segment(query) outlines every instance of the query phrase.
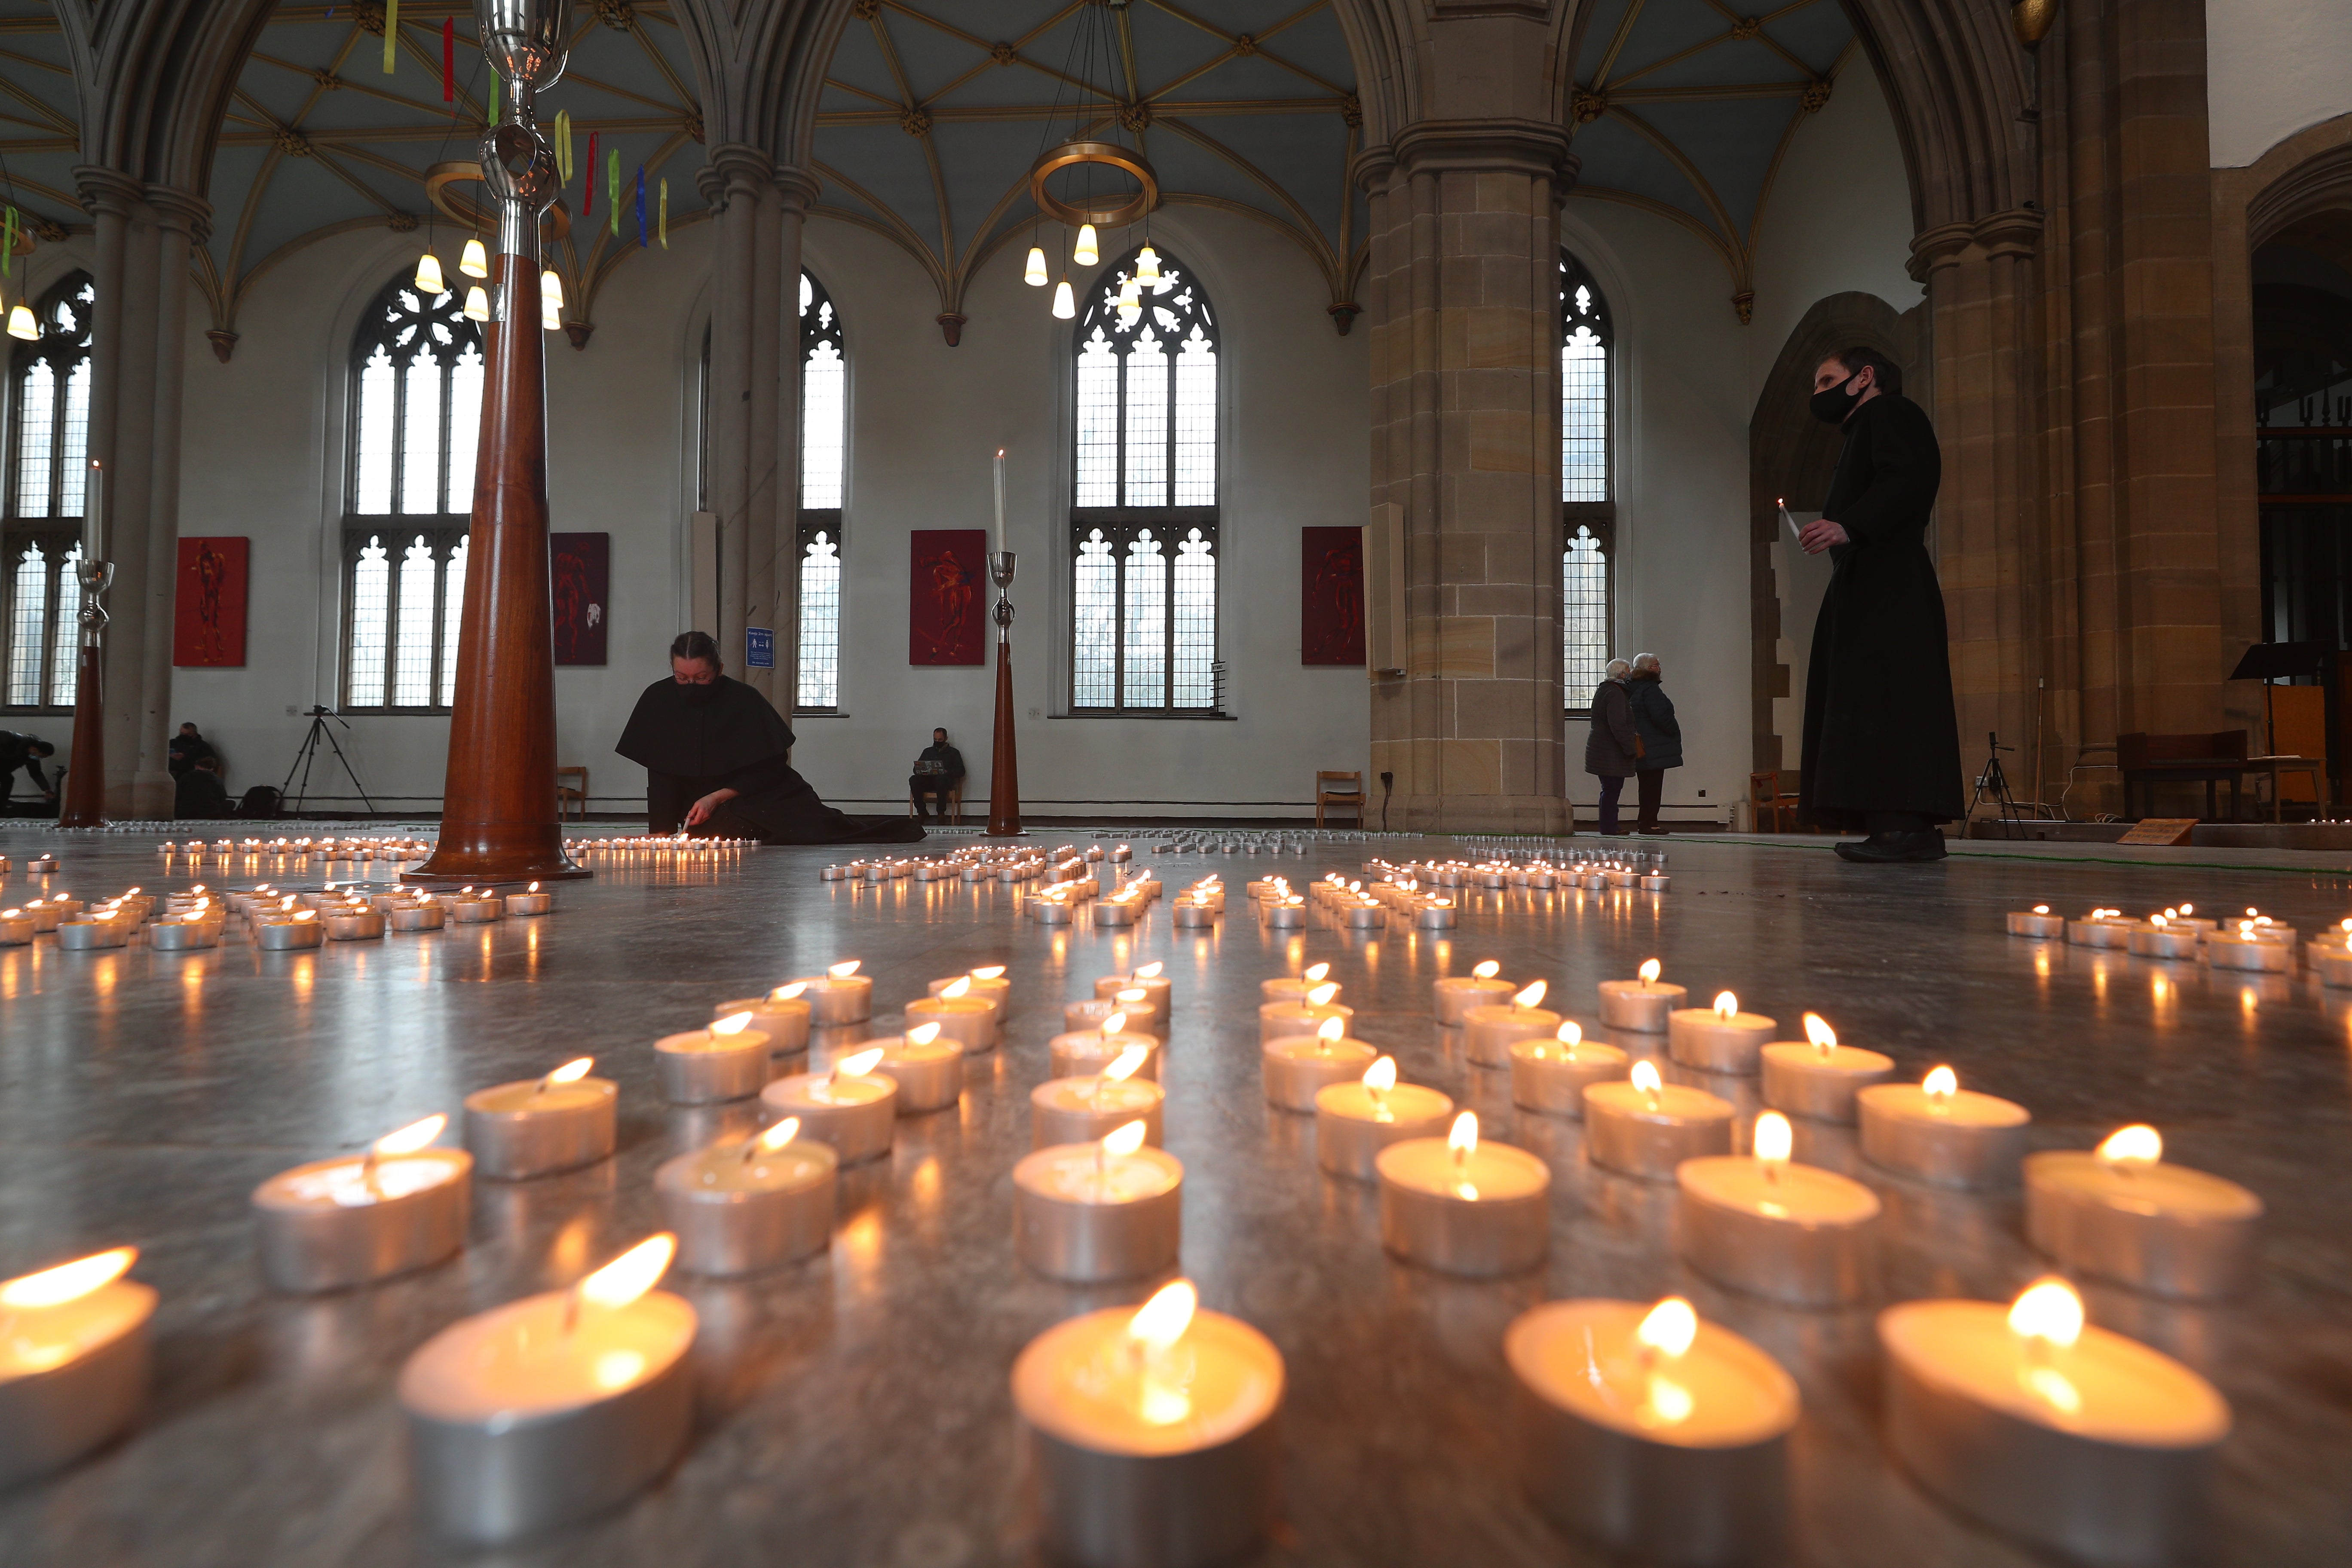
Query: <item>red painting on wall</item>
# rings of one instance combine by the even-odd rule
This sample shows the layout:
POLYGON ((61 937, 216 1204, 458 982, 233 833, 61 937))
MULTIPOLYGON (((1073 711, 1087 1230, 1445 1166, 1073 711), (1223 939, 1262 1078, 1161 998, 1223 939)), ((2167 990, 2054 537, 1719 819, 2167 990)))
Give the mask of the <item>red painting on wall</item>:
POLYGON ((1311 666, 1362 666, 1366 661, 1362 539, 1360 527, 1303 527, 1302 531, 1302 664, 1311 666))
POLYGON ((602 532, 557 532, 550 535, 554 660, 558 666, 604 666, 606 662, 609 590, 609 534, 602 532))
POLYGON ((909 663, 918 666, 980 665, 985 663, 984 640, 987 534, 983 529, 919 530, 910 531, 909 663))
POLYGON ((173 632, 173 665, 190 668, 239 668, 245 666, 249 551, 247 537, 182 537, 178 542, 173 632))

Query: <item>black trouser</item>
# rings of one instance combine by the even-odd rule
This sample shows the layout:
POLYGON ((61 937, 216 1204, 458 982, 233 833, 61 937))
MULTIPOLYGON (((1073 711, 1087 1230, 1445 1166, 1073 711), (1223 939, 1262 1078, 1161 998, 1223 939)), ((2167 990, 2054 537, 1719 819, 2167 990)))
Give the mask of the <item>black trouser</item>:
POLYGON ((934 816, 944 819, 948 814, 948 803, 956 781, 936 774, 930 775, 912 775, 909 782, 910 793, 918 816, 934 816), (936 810, 926 809, 927 795, 936 810))
POLYGON ((1645 830, 1656 827, 1658 824, 1658 814, 1662 802, 1665 769, 1639 769, 1636 773, 1638 798, 1637 829, 1645 830))

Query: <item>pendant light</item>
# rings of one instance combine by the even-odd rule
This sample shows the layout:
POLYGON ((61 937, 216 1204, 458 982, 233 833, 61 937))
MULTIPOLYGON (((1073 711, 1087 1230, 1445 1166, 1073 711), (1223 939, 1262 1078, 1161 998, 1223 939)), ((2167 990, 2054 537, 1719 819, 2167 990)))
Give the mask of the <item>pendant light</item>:
POLYGON ((1051 313, 1056 318, 1066 320, 1074 318, 1076 314, 1073 290, 1070 283, 1066 279, 1056 284, 1051 313))
POLYGON ((420 257, 415 279, 415 287, 421 292, 436 297, 446 292, 446 286, 437 256, 429 249, 420 257))
POLYGON ((1131 274, 1122 280, 1117 298, 1118 315, 1122 327, 1132 328, 1141 316, 1140 286, 1131 274))
POLYGON ((1024 276, 1024 282, 1030 286, 1044 287, 1050 281, 1045 258, 1042 247, 1033 246, 1029 250, 1024 276))
POLYGON ((466 242, 459 265, 460 273, 478 279, 487 279, 489 271, 486 249, 479 237, 472 237, 466 242))
POLYGON ((562 328, 562 310, 564 303, 562 288, 559 275, 552 268, 542 272, 541 288, 542 325, 545 330, 553 331, 562 328))
POLYGON ((490 318, 488 297, 484 289, 479 284, 468 288, 463 313, 466 318, 478 322, 488 321, 490 318))
POLYGON ((6 330, 9 336, 26 341, 37 341, 40 335, 37 321, 28 306, 20 301, 9 311, 6 330))
POLYGON ((1135 281, 1140 286, 1152 286, 1160 282, 1160 258, 1148 241, 1138 253, 1134 276, 1135 281))
POLYGON ((1092 266, 1099 261, 1097 232, 1094 224, 1088 223, 1081 226, 1072 253, 1072 260, 1080 266, 1092 266))

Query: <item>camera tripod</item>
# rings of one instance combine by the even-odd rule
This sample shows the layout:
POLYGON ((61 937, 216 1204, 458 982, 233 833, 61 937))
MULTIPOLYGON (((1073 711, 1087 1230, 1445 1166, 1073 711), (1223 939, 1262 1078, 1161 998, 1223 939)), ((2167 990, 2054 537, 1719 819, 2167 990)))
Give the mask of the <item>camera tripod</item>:
POLYGON ((1988 742, 1990 755, 1975 780, 1975 793, 1970 801, 1968 815, 1971 816, 1977 804, 1989 801, 1993 804, 2004 826, 2006 837, 2016 838, 2023 837, 2018 824, 2019 811, 2000 757, 2000 752, 2016 749, 1999 744, 1997 732, 1988 732, 1988 742))
POLYGON ((308 710, 310 721, 308 733, 299 748, 280 792, 280 808, 289 815, 299 814, 300 801, 306 796, 310 770, 320 742, 323 737, 372 816, 377 811, 348 760, 327 725, 328 719, 348 730, 349 724, 325 706, 315 706, 308 710), (298 770, 301 775, 301 790, 290 795, 296 805, 289 809, 286 806, 298 770))

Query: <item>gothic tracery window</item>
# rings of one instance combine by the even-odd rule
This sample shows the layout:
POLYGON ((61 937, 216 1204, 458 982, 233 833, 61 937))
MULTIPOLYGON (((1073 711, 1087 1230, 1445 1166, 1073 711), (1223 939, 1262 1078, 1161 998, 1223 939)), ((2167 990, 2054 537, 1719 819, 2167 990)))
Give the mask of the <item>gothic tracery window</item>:
POLYGON ((1611 435, 1611 372, 1614 342, 1607 305, 1587 268, 1564 249, 1559 254, 1561 431, 1561 552, 1563 687, 1565 703, 1571 714, 1588 712, 1591 694, 1604 678, 1613 635, 1614 511, 1611 435))
POLYGON ((794 710, 824 712, 838 710, 842 590, 841 546, 845 473, 846 387, 845 341, 839 315, 822 285, 804 270, 800 284, 802 376, 801 421, 801 492, 798 516, 799 604, 798 675, 794 710))
POLYGON ((88 477, 87 437, 91 382, 90 342, 96 293, 89 276, 77 271, 48 289, 35 310, 40 335, 16 347, 10 383, 4 570, 0 570, 0 708, 19 711, 69 710, 76 698, 79 640, 81 531, 88 477))

